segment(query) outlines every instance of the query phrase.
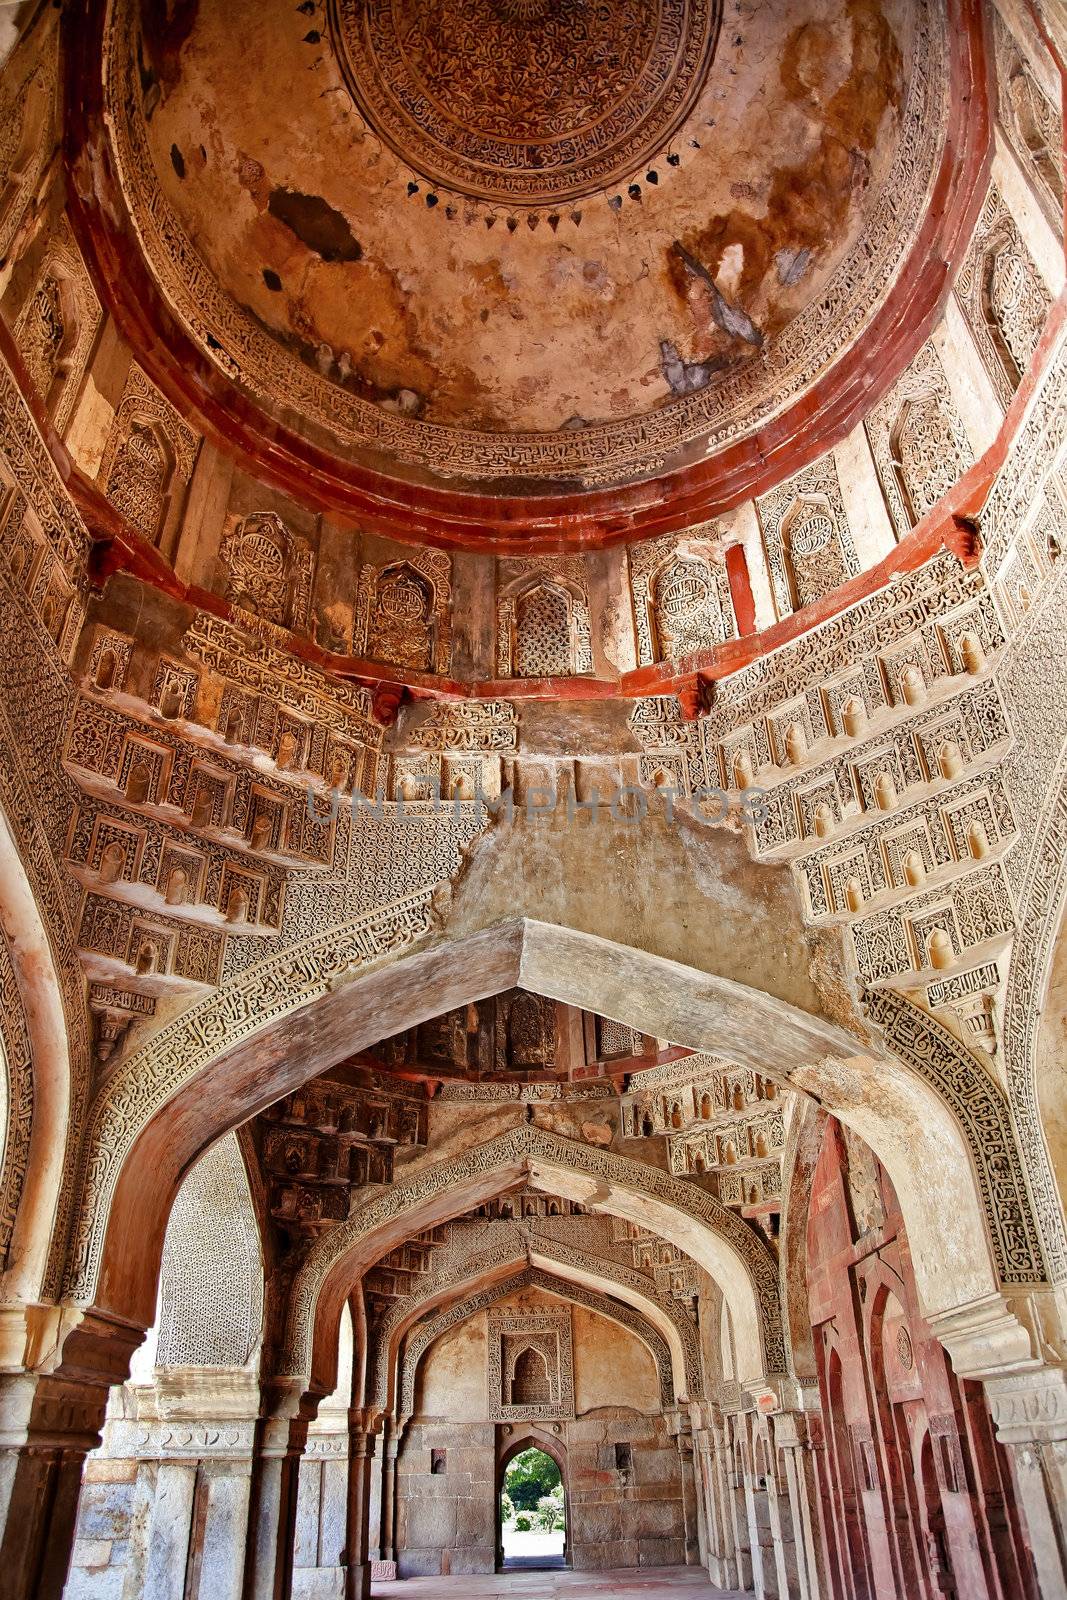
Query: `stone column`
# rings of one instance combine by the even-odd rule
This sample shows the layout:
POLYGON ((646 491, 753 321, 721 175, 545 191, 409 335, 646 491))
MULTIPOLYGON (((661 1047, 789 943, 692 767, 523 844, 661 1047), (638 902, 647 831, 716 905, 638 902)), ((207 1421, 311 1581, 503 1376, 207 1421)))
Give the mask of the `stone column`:
POLYGON ((795 1546, 797 1590, 801 1600, 820 1600, 827 1592, 823 1547, 820 1540, 818 1507, 819 1487, 815 1455, 822 1442, 821 1416, 790 1412, 779 1414, 773 1419, 775 1443, 781 1457, 785 1474, 795 1546))
POLYGON ((262 1413, 256 1424, 244 1590, 244 1600, 282 1600, 291 1590, 298 1499, 299 1469, 316 1400, 304 1392, 304 1379, 277 1379, 263 1385, 262 1413))
POLYGON ((769 1442, 761 1432, 761 1420, 758 1415, 747 1414, 735 1420, 735 1427, 744 1430, 746 1469, 744 1476, 745 1504, 747 1512, 753 1582, 757 1594, 763 1600, 788 1600, 788 1589, 780 1586, 779 1556, 781 1549, 781 1539, 775 1503, 773 1474, 769 1463, 761 1459, 769 1453, 769 1442))
POLYGON ((732 1503, 732 1460, 727 1425, 710 1404, 702 1403, 699 1408, 701 1427, 693 1434, 702 1464, 702 1493, 706 1539, 706 1566, 713 1583, 726 1590, 746 1586, 741 1574, 732 1503))
POLYGON ((143 1338, 143 1330, 103 1313, 83 1313, 62 1342, 62 1354, 50 1373, 21 1372, 0 1375, 0 1600, 60 1600, 67 1578, 76 1525, 83 1464, 87 1453, 99 1445, 110 1387, 127 1377, 131 1355, 143 1338))
POLYGON ((957 1376, 982 1381, 997 1439, 1010 1452, 1020 1511, 1025 1521, 1039 1591, 1044 1600, 1061 1600, 1067 1593, 1067 1368, 1041 1360, 1045 1350, 1065 1348, 1067 1323, 1061 1292, 1033 1291, 1023 1299, 1009 1301, 999 1293, 938 1314, 929 1320, 948 1350, 957 1376))
POLYGON ((319 1417, 309 1430, 304 1456, 300 1464, 296 1535, 294 1550, 294 1584, 303 1594, 336 1593, 346 1563, 348 1450, 347 1407, 345 1432, 336 1431, 336 1416, 319 1417))
POLYGON ((985 1385, 998 1440, 1007 1447, 1011 1455, 1021 1508, 1025 1518, 1040 1592, 1044 1600, 1061 1600, 1067 1593, 1067 1375, 1062 1367, 1044 1366, 1032 1371, 986 1378, 985 1385))
POLYGON ((375 1437, 368 1427, 366 1413, 357 1407, 349 1411, 349 1441, 345 1600, 370 1600, 371 1566, 368 1549, 369 1537, 369 1508, 375 1437))
POLYGON ((724 1418, 723 1443, 723 1460, 727 1490, 727 1514, 731 1523, 737 1567, 737 1586, 746 1589, 756 1588, 759 1556, 758 1548, 752 1542, 751 1465, 744 1415, 734 1411, 724 1418), (740 1467, 738 1463, 739 1449, 741 1460, 740 1467))
POLYGON ((397 1460, 400 1442, 398 1426, 391 1418, 386 1420, 383 1438, 381 1480, 381 1500, 378 1557, 372 1575, 376 1581, 388 1581, 396 1578, 396 1494, 397 1460))
POLYGON ((668 1415, 668 1428, 676 1440, 679 1455, 680 1477, 681 1483, 686 1566, 699 1564, 699 1543, 694 1474, 694 1453, 692 1428, 688 1417, 683 1412, 676 1412, 668 1415))

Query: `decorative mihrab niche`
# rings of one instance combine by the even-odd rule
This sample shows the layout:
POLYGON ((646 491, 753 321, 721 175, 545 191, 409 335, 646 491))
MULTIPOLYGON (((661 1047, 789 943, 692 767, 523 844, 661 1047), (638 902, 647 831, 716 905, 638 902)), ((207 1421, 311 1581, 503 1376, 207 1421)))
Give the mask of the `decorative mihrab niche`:
POLYGON ((590 5, 584 0, 465 0, 461 5, 432 0, 330 0, 331 35, 346 83, 364 119, 407 165, 433 183, 485 200, 515 206, 567 201, 630 176, 669 142, 694 106, 715 48, 721 19, 721 0, 615 0, 609 5, 590 5))
POLYGON ((570 1308, 524 1311, 510 1310, 488 1313, 488 1391, 491 1422, 531 1420, 567 1420, 575 1417, 571 1320, 570 1308))

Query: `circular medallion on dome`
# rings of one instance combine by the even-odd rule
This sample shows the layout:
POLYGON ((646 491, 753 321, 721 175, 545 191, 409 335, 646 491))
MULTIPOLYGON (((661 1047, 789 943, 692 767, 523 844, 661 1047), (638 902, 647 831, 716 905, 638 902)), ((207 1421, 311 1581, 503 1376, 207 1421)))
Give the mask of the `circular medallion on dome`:
POLYGON ((347 86, 367 123, 409 166, 433 184, 509 206, 559 203, 639 174, 665 148, 693 108, 713 56, 721 18, 721 0, 330 0, 331 31, 347 86))

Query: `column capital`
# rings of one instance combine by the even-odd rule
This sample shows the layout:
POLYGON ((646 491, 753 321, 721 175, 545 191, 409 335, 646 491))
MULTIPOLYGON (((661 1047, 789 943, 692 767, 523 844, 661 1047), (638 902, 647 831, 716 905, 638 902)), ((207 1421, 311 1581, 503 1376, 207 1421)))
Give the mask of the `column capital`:
POLYGON ((806 1411, 802 1412, 786 1411, 771 1417, 775 1447, 798 1450, 811 1449, 821 1441, 821 1412, 806 1411))
POLYGON ((1061 1366, 1043 1366, 1035 1370, 990 1377, 985 1380, 985 1388, 998 1439, 1005 1444, 1052 1443, 1067 1441, 1067 1373, 1061 1366))
POLYGON ((1035 1307, 1028 1298, 1010 1302, 998 1292, 960 1306, 929 1314, 926 1319, 949 1353, 957 1377, 980 1379, 1033 1369, 1041 1364, 1041 1340, 1035 1322, 1035 1307))

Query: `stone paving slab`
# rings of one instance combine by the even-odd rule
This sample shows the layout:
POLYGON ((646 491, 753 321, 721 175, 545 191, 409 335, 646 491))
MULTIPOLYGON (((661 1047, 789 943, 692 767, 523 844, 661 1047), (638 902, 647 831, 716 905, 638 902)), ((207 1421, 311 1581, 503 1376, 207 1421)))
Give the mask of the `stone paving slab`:
POLYGON ((657 1600, 663 1596, 673 1600, 743 1600, 741 1592, 716 1589, 699 1568, 658 1568, 583 1572, 553 1571, 504 1573, 488 1576, 430 1577, 375 1584, 372 1589, 373 1600, 558 1600, 657 1600))

